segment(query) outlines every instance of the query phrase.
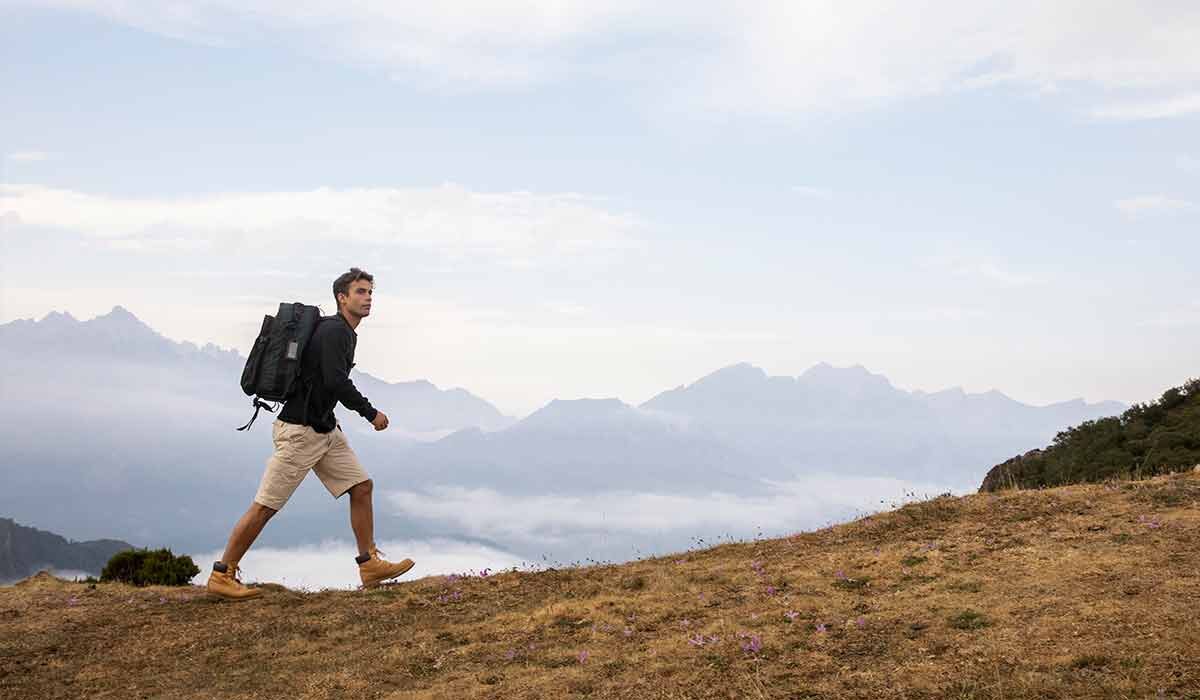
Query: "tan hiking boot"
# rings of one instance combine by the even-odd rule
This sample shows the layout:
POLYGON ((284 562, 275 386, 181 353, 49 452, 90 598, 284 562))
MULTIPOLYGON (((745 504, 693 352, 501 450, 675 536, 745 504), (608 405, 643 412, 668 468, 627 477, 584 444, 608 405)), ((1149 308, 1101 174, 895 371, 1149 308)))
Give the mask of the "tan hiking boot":
POLYGON ((207 584, 207 589, 209 593, 228 600, 242 600, 256 597, 262 594, 262 589, 248 587, 240 582, 238 565, 226 565, 220 562, 215 562, 207 584))
POLYGON ((377 548, 373 548, 370 553, 370 558, 359 562, 360 577, 364 588, 374 588, 384 581, 398 576, 410 570, 414 564, 413 560, 407 558, 399 562, 390 562, 381 558, 381 553, 377 548))

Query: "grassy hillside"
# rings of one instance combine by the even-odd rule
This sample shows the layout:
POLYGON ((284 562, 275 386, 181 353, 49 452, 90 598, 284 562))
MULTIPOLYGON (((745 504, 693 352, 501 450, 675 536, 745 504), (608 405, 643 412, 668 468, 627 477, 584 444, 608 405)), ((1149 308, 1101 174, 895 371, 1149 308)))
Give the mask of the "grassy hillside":
POLYGON ((985 477, 980 491, 993 491, 1005 488, 1036 488, 1086 482, 1098 482, 1112 478, 1138 478, 1187 470, 1200 463, 1200 379, 1193 379, 1182 386, 1169 389, 1157 400, 1146 404, 1136 404, 1119 416, 1088 421, 1059 433, 1051 446, 1043 450, 1034 450, 993 467, 985 477))
POLYGON ((260 600, 238 603, 213 602, 199 590, 63 583, 43 575, 0 591, 0 698, 558 698, 1200 698, 1200 628, 1196 624, 1200 588, 1200 472, 1137 481, 933 499, 819 531, 616 565, 465 577, 430 577, 370 592, 297 592, 274 587, 260 600))

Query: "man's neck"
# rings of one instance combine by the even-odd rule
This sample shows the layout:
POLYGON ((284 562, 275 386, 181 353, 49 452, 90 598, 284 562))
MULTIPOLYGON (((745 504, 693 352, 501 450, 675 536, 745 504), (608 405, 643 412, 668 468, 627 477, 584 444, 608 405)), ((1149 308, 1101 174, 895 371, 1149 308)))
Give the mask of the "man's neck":
POLYGON ((351 328, 356 330, 358 325, 361 321, 361 317, 357 317, 352 315, 348 313, 344 310, 338 312, 346 321, 351 328))

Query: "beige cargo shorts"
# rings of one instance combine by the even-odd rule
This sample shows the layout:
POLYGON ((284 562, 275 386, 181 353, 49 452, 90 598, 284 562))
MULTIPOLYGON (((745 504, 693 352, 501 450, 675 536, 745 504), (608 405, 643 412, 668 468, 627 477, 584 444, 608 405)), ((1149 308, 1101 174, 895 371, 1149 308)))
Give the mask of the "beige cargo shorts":
POLYGON ((340 426, 326 434, 319 433, 309 426, 290 424, 277 419, 272 423, 274 452, 268 461, 254 501, 273 510, 280 510, 309 472, 313 471, 334 498, 338 498, 353 486, 370 479, 351 449, 340 426))

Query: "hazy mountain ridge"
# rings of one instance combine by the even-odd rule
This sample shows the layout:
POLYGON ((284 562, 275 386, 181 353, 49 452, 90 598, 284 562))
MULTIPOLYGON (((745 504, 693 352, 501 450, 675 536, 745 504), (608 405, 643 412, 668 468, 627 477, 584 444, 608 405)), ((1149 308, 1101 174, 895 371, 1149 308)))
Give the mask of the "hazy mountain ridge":
POLYGON ((871 373, 860 365, 840 369, 822 362, 796 377, 767 375, 762 369, 743 363, 719 370, 691 384, 664 392, 643 403, 640 407, 671 412, 717 425, 742 422, 765 422, 788 423, 798 420, 820 424, 853 418, 862 423, 903 420, 903 426, 930 423, 969 425, 974 417, 964 411, 987 410, 994 428, 999 418, 1001 427, 1019 427, 1025 422, 1040 422, 1046 417, 1069 416, 1077 412, 1100 415, 1110 415, 1125 409, 1124 403, 1110 401, 1088 404, 1080 398, 1039 407, 1020 403, 997 390, 969 395, 958 386, 937 392, 907 391, 895 388, 884 375, 871 373))
MULTIPOLYGON (((965 489, 976 486, 986 466, 1049 441, 1060 428, 1108 408, 1074 401, 1042 408, 1025 406, 999 394, 968 395, 953 391, 926 394, 898 390, 884 377, 858 367, 839 369, 822 363, 798 377, 772 377, 749 363, 728 367, 634 407, 615 398, 555 400, 515 423, 464 390, 442 390, 424 381, 389 384, 355 371, 355 382, 392 420, 392 428, 379 434, 357 415, 337 410, 359 456, 382 489, 400 490, 435 506, 463 490, 489 490, 496 502, 527 503, 544 496, 602 502, 611 513, 634 494, 678 495, 689 512, 718 496, 730 507, 767 508, 779 493, 794 502, 795 484, 820 475, 879 478, 965 489), (416 432, 442 438, 432 442, 414 440, 416 432)), ((171 342, 120 308, 84 323, 63 314, 0 325, 0 359, 24 370, 8 379, 0 409, 0 462, 10 466, 0 498, 0 512, 28 521, 53 507, 53 527, 184 549, 213 548, 252 497, 271 447, 269 413, 246 433, 233 430, 250 416, 249 401, 237 386, 244 360, 232 351, 171 342), (28 494, 56 494, 52 504, 28 494)), ((317 483, 304 484, 264 536, 266 545, 280 546, 321 540, 346 529, 343 505, 332 505, 317 483)), ((421 536, 477 537, 480 529, 430 518, 437 509, 378 508, 379 531, 421 536)), ((805 519, 845 513, 846 499, 828 508, 809 500, 805 519)), ((686 534, 667 530, 670 520, 658 519, 662 543, 686 534)), ((537 555, 534 542, 495 544, 526 547, 521 555, 537 555)), ((628 550, 614 538, 611 552, 628 550)))
MULTIPOLYGON (((0 411, 0 464, 4 464, 4 488, 0 489, 0 513, 70 531, 120 537, 153 546, 206 547, 220 539, 253 496, 270 446, 272 415, 263 413, 249 432, 234 431, 252 415, 250 400, 238 386, 245 359, 233 350, 169 341, 120 306, 109 313, 83 322, 65 313, 50 313, 40 321, 20 320, 0 325, 0 362, 22 370, 6 375, 0 411)), ((492 430, 513 422, 488 403, 460 389, 444 391, 425 381, 390 384, 355 370, 355 381, 372 402, 388 413, 393 427, 377 435, 360 416, 338 408, 339 419, 348 432, 371 432, 371 445, 354 444, 365 462, 377 471, 398 447, 425 434, 479 424, 492 430)), ((266 535, 266 541, 317 541, 344 528, 344 512, 331 509, 319 493, 303 487, 289 505, 288 524, 266 535)), ((389 521, 389 514, 380 514, 381 525, 389 521)))
MULTIPOLYGON (((94 373, 99 381, 112 372, 112 367, 133 364, 131 376, 121 376, 119 384, 146 387, 166 384, 174 393, 185 393, 188 399, 210 399, 217 395, 223 405, 225 395, 242 396, 243 406, 250 406, 250 400, 241 393, 238 383, 246 359, 235 350, 222 348, 210 343, 200 346, 190 342, 175 342, 161 335, 122 306, 116 306, 108 313, 83 322, 64 312, 50 312, 41 321, 19 320, 0 325, 0 353, 29 357, 33 360, 53 361, 57 371, 94 360, 105 361, 104 372, 94 373), (199 367, 212 372, 206 377, 188 377, 199 367), (158 372, 146 375, 146 364, 159 368, 158 372), (172 375, 170 369, 180 370, 182 374, 172 375)), ((514 419, 503 415, 495 406, 461 388, 442 390, 425 380, 391 383, 354 369, 353 376, 361 391, 377 405, 386 406, 393 426, 414 433, 460 428, 471 424, 494 430, 511 425, 514 419)))
POLYGON ((8 583, 31 575, 40 570, 49 568, 59 570, 86 572, 98 576, 110 557, 117 552, 133 548, 130 543, 110 539, 75 542, 51 532, 21 525, 10 519, 0 517, 0 584, 8 583))
POLYGON ((1117 402, 1086 403, 1078 399, 1040 407, 1025 405, 995 391, 971 395, 957 388, 934 393, 910 392, 895 388, 887 378, 858 366, 839 369, 822 362, 797 377, 767 375, 764 370, 745 363, 724 368, 688 385, 664 392, 642 404, 641 408, 679 416, 768 463, 782 477, 804 463, 859 471, 887 469, 889 474, 923 478, 950 475, 957 480, 980 469, 978 460, 987 455, 1005 456, 1020 446, 1051 438, 1064 425, 1117 413, 1125 407, 1117 402))
POLYGON ((406 479, 415 484, 437 484, 449 474, 466 483, 508 491, 538 490, 551 493, 582 493, 613 489, 691 492, 717 489, 733 492, 758 492, 752 457, 703 432, 680 427, 678 421, 630 406, 617 399, 555 400, 509 428, 491 433, 466 429, 437 442, 412 446, 401 455, 406 479))

